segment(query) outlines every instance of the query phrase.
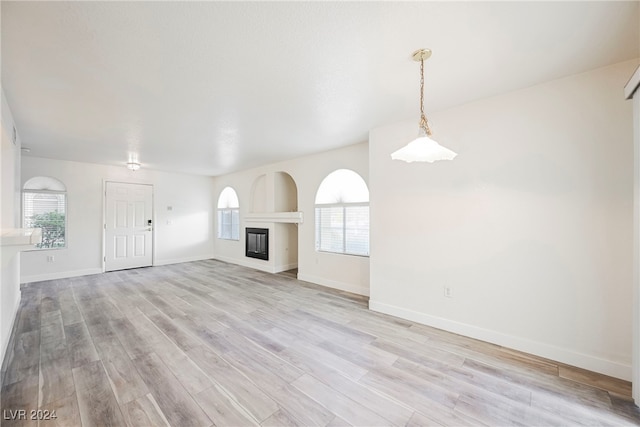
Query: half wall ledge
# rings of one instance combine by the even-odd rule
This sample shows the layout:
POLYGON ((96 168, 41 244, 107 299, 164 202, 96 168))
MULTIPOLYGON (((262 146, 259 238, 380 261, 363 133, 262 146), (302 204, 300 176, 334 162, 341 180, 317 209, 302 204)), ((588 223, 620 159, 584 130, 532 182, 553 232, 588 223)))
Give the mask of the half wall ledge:
POLYGON ((24 228, 13 228, 9 229, 0 229, 0 246, 23 246, 31 248, 42 241, 42 230, 39 228, 32 228, 28 229, 24 228))

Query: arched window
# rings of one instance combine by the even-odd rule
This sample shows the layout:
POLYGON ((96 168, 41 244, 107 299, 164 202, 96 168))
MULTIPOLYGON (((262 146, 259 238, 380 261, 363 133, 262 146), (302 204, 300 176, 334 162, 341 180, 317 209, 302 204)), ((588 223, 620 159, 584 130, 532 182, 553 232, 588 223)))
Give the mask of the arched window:
POLYGON ((366 183, 360 175, 353 171, 345 169, 339 169, 328 175, 322 182, 316 194, 315 207, 316 250, 320 251, 365 256, 369 256, 369 193, 366 183))
POLYGON ((40 249, 56 249, 66 247, 66 186, 60 181, 54 178, 38 176, 30 179, 24 184, 22 193, 23 205, 23 228, 42 228, 42 242, 35 246, 40 249))
POLYGON ((225 187, 220 194, 217 207, 218 209, 218 239, 235 240, 239 240, 239 202, 236 192, 230 187, 225 187))

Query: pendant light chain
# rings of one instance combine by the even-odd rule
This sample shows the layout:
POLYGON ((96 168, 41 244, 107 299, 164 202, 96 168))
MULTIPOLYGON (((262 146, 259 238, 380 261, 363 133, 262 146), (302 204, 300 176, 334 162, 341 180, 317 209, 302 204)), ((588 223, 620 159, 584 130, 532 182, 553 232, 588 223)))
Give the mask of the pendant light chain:
POLYGON ((420 107, 421 115, 419 127, 424 131, 427 136, 431 136, 432 133, 425 115, 424 110, 424 59, 420 59, 420 72, 421 76, 420 81, 420 107))

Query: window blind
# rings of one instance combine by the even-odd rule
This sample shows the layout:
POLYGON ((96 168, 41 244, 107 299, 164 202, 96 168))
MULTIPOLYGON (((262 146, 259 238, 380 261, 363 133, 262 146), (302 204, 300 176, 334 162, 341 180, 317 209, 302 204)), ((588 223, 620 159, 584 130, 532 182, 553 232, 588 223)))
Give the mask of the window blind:
POLYGON ((239 209, 218 209, 218 238, 222 239, 233 240, 239 240, 239 209))
POLYGON ((369 206, 351 205, 316 207, 316 249, 322 251, 367 256, 369 255, 369 206))
POLYGON ((23 190, 23 227, 28 228, 42 228, 42 242, 35 247, 39 248, 60 248, 66 246, 66 193, 50 191, 41 191, 23 190))

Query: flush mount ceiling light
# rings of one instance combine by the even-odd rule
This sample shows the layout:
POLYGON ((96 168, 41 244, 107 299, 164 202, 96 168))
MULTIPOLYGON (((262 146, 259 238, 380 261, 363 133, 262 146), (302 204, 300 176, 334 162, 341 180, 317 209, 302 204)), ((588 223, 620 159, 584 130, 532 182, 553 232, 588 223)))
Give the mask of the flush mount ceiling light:
POLYGON ((129 162, 126 164, 128 169, 132 171, 136 171, 140 169, 141 166, 140 163, 134 162, 129 162))
POLYGON ((404 147, 392 153, 390 157, 394 160, 402 160, 409 163, 414 161, 427 162, 431 163, 440 160, 452 160, 458 154, 440 145, 436 141, 431 138, 432 133, 424 112, 424 61, 430 57, 432 53, 430 49, 419 49, 413 53, 412 57, 414 61, 420 62, 420 109, 421 115, 419 125, 419 130, 417 138, 404 147))

